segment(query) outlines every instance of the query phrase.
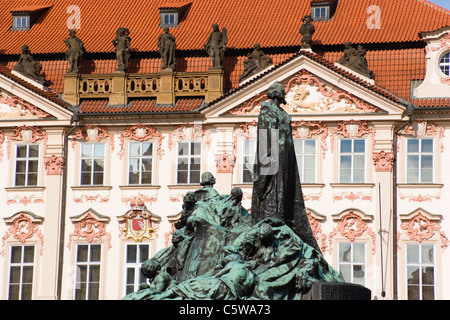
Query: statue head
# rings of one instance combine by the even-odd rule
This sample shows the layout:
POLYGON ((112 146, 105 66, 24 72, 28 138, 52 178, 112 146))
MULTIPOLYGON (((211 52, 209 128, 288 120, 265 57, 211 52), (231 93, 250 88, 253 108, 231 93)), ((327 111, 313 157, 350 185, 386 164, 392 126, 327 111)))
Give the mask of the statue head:
POLYGON ((231 190, 230 194, 232 198, 236 200, 236 202, 240 202, 242 199, 243 194, 242 189, 238 187, 235 187, 231 190))
POLYGON ((215 178, 211 172, 204 172, 201 177, 200 185, 205 186, 212 186, 216 183, 216 179, 215 178))
POLYGON ((70 29, 69 32, 70 37, 75 37, 76 33, 76 30, 72 29, 70 29))
POLYGON ((262 244, 266 246, 271 245, 274 239, 273 230, 272 226, 270 224, 266 223, 262 223, 260 226, 259 231, 259 237, 262 244))
POLYGON ((196 196, 195 192, 189 191, 184 195, 183 200, 183 202, 186 204, 195 204, 197 200, 197 196, 196 196))
POLYGON ((24 53, 30 53, 30 51, 28 45, 23 45, 21 49, 21 52, 24 53))
POLYGON ((165 26, 163 30, 164 30, 165 33, 168 33, 169 29, 169 27, 165 26))
POLYGON ((213 31, 218 31, 219 29, 219 27, 217 23, 215 23, 212 25, 213 31))
POLYGON ((270 85, 267 95, 268 98, 272 100, 277 99, 279 100, 281 104, 286 104, 285 95, 286 95, 285 92, 284 86, 282 85, 277 81, 274 82, 274 83, 270 85))

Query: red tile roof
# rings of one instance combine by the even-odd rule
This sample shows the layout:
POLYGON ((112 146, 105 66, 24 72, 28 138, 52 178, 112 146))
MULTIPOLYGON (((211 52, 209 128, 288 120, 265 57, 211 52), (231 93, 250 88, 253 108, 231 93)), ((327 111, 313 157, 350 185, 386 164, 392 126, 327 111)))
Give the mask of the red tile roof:
POLYGON ((52 5, 27 5, 29 6, 24 6, 16 8, 11 9, 10 12, 32 12, 46 9, 52 7, 52 5))
POLYGON ((152 98, 147 99, 138 99, 130 101, 127 106, 114 106, 108 105, 108 99, 87 99, 81 102, 80 109, 84 114, 99 114, 108 113, 112 114, 125 113, 164 113, 169 112, 173 113, 194 111, 201 107, 203 100, 202 98, 183 98, 177 100, 174 106, 170 105, 160 105, 156 104, 156 99, 152 98))
MULTIPOLYGON (((127 27, 130 31, 132 51, 157 51, 157 37, 163 32, 159 27, 160 19, 158 7, 170 4, 177 6, 181 2, 165 0, 96 0, 10 0, 0 2, 0 31, 2 54, 19 54, 22 45, 27 43, 32 53, 63 53, 66 49, 63 40, 68 37, 67 24, 68 18, 74 16, 72 12, 67 13, 67 8, 72 5, 77 5, 81 11, 81 28, 77 34, 83 41, 88 52, 114 52, 112 40, 118 27, 127 27), (54 5, 27 31, 11 31, 11 9, 29 6, 54 5)), ((250 48, 257 42, 263 47, 299 46, 301 38, 299 31, 302 16, 310 13, 310 0, 193 0, 177 28, 170 28, 177 40, 177 50, 202 50, 214 22, 228 29, 228 48, 250 48)), ((450 11, 444 9, 423 0, 339 0, 333 20, 315 22, 316 32, 312 39, 317 43, 327 45, 342 44, 346 41, 357 43, 384 43, 414 41, 420 41, 419 32, 437 29, 450 23, 450 11), (380 28, 370 28, 367 23, 373 13, 367 9, 375 5, 380 8, 380 28)))

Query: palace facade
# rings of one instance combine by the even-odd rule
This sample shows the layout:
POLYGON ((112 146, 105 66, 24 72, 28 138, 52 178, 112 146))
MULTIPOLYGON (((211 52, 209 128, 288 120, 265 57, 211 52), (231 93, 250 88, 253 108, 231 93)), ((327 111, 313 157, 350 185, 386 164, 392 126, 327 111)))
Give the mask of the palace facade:
POLYGON ((146 281, 139 272, 140 264, 171 243, 171 236, 179 219, 185 194, 200 188, 201 173, 209 171, 216 177, 215 190, 228 195, 234 186, 243 189, 242 205, 250 211, 252 194, 252 164, 256 148, 257 120, 261 102, 267 100, 267 88, 276 80, 285 86, 286 95, 285 109, 291 117, 304 198, 311 226, 325 258, 349 282, 361 284, 372 290, 372 299, 450 299, 450 221, 446 220, 450 214, 450 133, 450 12, 425 0, 245 0, 183 0, 107 0, 13 0, 0 2, 0 299, 120 299, 146 281), (172 41, 162 37, 167 26, 172 41), (69 29, 82 43, 70 40, 69 29))

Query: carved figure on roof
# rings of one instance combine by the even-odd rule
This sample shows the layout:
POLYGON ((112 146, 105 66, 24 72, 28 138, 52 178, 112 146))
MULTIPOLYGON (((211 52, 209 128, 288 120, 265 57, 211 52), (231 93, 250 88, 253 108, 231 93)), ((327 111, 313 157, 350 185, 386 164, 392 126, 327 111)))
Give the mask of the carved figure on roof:
POLYGON ((305 15, 302 19, 303 24, 302 25, 299 30, 299 31, 302 36, 302 40, 301 38, 302 44, 301 49, 311 49, 312 37, 315 31, 315 27, 312 23, 313 19, 312 19, 311 15, 305 15))
POLYGON ((221 32, 217 23, 213 23, 213 30, 210 34, 204 47, 210 57, 212 61, 212 65, 211 69, 223 69, 224 52, 225 52, 228 39, 227 38, 227 32, 226 28, 222 28, 221 32))
POLYGON ((131 39, 129 36, 130 31, 126 28, 120 27, 116 32, 116 36, 112 42, 115 48, 118 67, 117 66, 116 72, 126 72, 128 67, 128 63, 130 56, 130 47, 131 39))
POLYGON ((13 70, 41 84, 45 83, 44 77, 41 74, 42 66, 39 61, 35 61, 31 54, 29 47, 27 45, 23 45, 21 49, 21 53, 19 59, 17 63, 14 67, 13 70))
POLYGON ((244 63, 244 71, 241 75, 239 79, 241 81, 250 76, 258 73, 265 69, 273 64, 272 58, 266 55, 261 48, 259 42, 254 45, 254 50, 247 56, 248 58, 244 63))
POLYGON ((82 61, 82 58, 85 52, 84 44, 80 38, 76 37, 76 30, 72 29, 69 32, 69 37, 63 41, 67 47, 66 55, 66 59, 69 63, 70 66, 67 73, 79 73, 79 69, 82 61))
POLYGON ((172 71, 175 69, 176 62, 175 55, 175 51, 176 47, 175 38, 172 34, 169 33, 169 28, 164 26, 164 33, 159 36, 158 41, 158 45, 160 56, 161 54, 162 61, 161 70, 168 69, 172 71))
POLYGON ((367 51, 359 44, 357 49, 353 47, 350 42, 345 42, 344 47, 345 45, 344 53, 342 57, 337 62, 342 65, 371 79, 375 79, 374 73, 368 69, 368 65, 367 60, 365 57, 367 51))

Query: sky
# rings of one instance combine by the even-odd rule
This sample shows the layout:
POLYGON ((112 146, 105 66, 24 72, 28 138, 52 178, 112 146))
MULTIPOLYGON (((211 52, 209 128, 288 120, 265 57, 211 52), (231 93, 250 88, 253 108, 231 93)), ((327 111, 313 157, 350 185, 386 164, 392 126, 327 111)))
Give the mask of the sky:
POLYGON ((450 10, 450 0, 428 0, 428 1, 438 5, 449 10, 450 10))

